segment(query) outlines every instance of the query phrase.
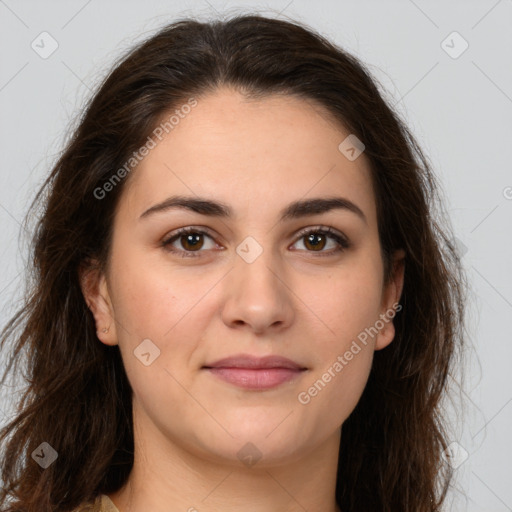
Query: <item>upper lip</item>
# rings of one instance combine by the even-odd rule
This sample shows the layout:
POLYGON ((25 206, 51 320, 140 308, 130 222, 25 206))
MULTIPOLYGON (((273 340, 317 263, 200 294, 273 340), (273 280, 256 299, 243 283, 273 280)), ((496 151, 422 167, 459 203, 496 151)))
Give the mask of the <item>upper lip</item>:
POLYGON ((204 365, 203 368, 241 368, 258 369, 281 368, 286 368, 296 370, 304 370, 306 368, 295 362, 287 358, 278 356, 271 355, 263 357, 258 357, 247 354, 241 354, 232 356, 215 361, 215 362, 204 365))

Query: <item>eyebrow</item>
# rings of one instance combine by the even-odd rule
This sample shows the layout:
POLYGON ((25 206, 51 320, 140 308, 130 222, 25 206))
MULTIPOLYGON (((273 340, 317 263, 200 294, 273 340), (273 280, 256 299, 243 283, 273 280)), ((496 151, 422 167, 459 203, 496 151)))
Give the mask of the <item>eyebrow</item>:
MULTIPOLYGON (((155 214, 164 212, 174 209, 182 209, 189 210, 202 215, 220 218, 233 218, 234 214, 232 208, 227 204, 201 197, 183 196, 172 196, 144 211, 139 218, 139 220, 150 217, 155 214)), ((355 214, 367 224, 367 220, 365 215, 361 209, 353 202, 343 197, 326 197, 324 198, 315 198, 295 201, 286 206, 280 213, 280 221, 292 220, 324 213, 337 209, 349 211, 355 214)))

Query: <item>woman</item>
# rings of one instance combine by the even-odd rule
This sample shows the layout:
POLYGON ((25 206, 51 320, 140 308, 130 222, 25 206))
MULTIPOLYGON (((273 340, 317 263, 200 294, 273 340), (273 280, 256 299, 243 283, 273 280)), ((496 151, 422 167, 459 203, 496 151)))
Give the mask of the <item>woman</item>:
POLYGON ((14 338, 11 364, 26 349, 30 365, 29 387, 17 415, 3 430, 1 511, 68 512, 72 510, 151 511, 205 510, 440 511, 453 475, 441 456, 449 443, 440 409, 450 369, 463 343, 464 276, 447 227, 442 227, 434 214, 440 204, 435 177, 409 130, 385 102, 369 74, 358 60, 301 24, 251 15, 208 23, 184 20, 171 24, 129 53, 113 70, 91 100, 69 144, 36 198, 46 206, 34 237, 35 283, 26 305, 5 328, 1 344, 14 338))

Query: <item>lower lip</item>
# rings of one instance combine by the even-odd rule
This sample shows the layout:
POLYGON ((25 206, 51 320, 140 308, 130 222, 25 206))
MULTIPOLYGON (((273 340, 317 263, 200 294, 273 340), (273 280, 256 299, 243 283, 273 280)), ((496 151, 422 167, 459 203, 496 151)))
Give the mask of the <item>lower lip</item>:
POLYGON ((208 371, 219 378, 230 383, 245 389, 268 389, 273 388, 296 378, 302 374, 302 370, 296 370, 284 368, 257 369, 239 368, 207 368, 208 371))

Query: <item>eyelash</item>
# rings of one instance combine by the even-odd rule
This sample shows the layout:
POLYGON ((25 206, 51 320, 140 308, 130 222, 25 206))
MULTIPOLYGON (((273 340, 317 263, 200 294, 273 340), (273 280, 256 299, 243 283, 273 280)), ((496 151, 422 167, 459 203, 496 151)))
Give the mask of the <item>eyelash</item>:
MULTIPOLYGON (((323 251, 316 253, 316 251, 305 251, 315 254, 315 256, 322 257, 330 256, 342 252, 351 247, 350 241, 343 236, 334 231, 329 227, 320 227, 316 228, 305 228, 299 232, 295 243, 307 235, 312 234, 319 234, 326 235, 340 245, 335 249, 327 252, 323 251)), ((177 229, 169 238, 163 240, 161 244, 166 251, 177 254, 181 253, 181 257, 199 257, 202 251, 193 251, 179 250, 171 248, 171 244, 182 235, 191 234, 195 234, 206 235, 213 239, 213 236, 207 231, 191 227, 177 229)))

